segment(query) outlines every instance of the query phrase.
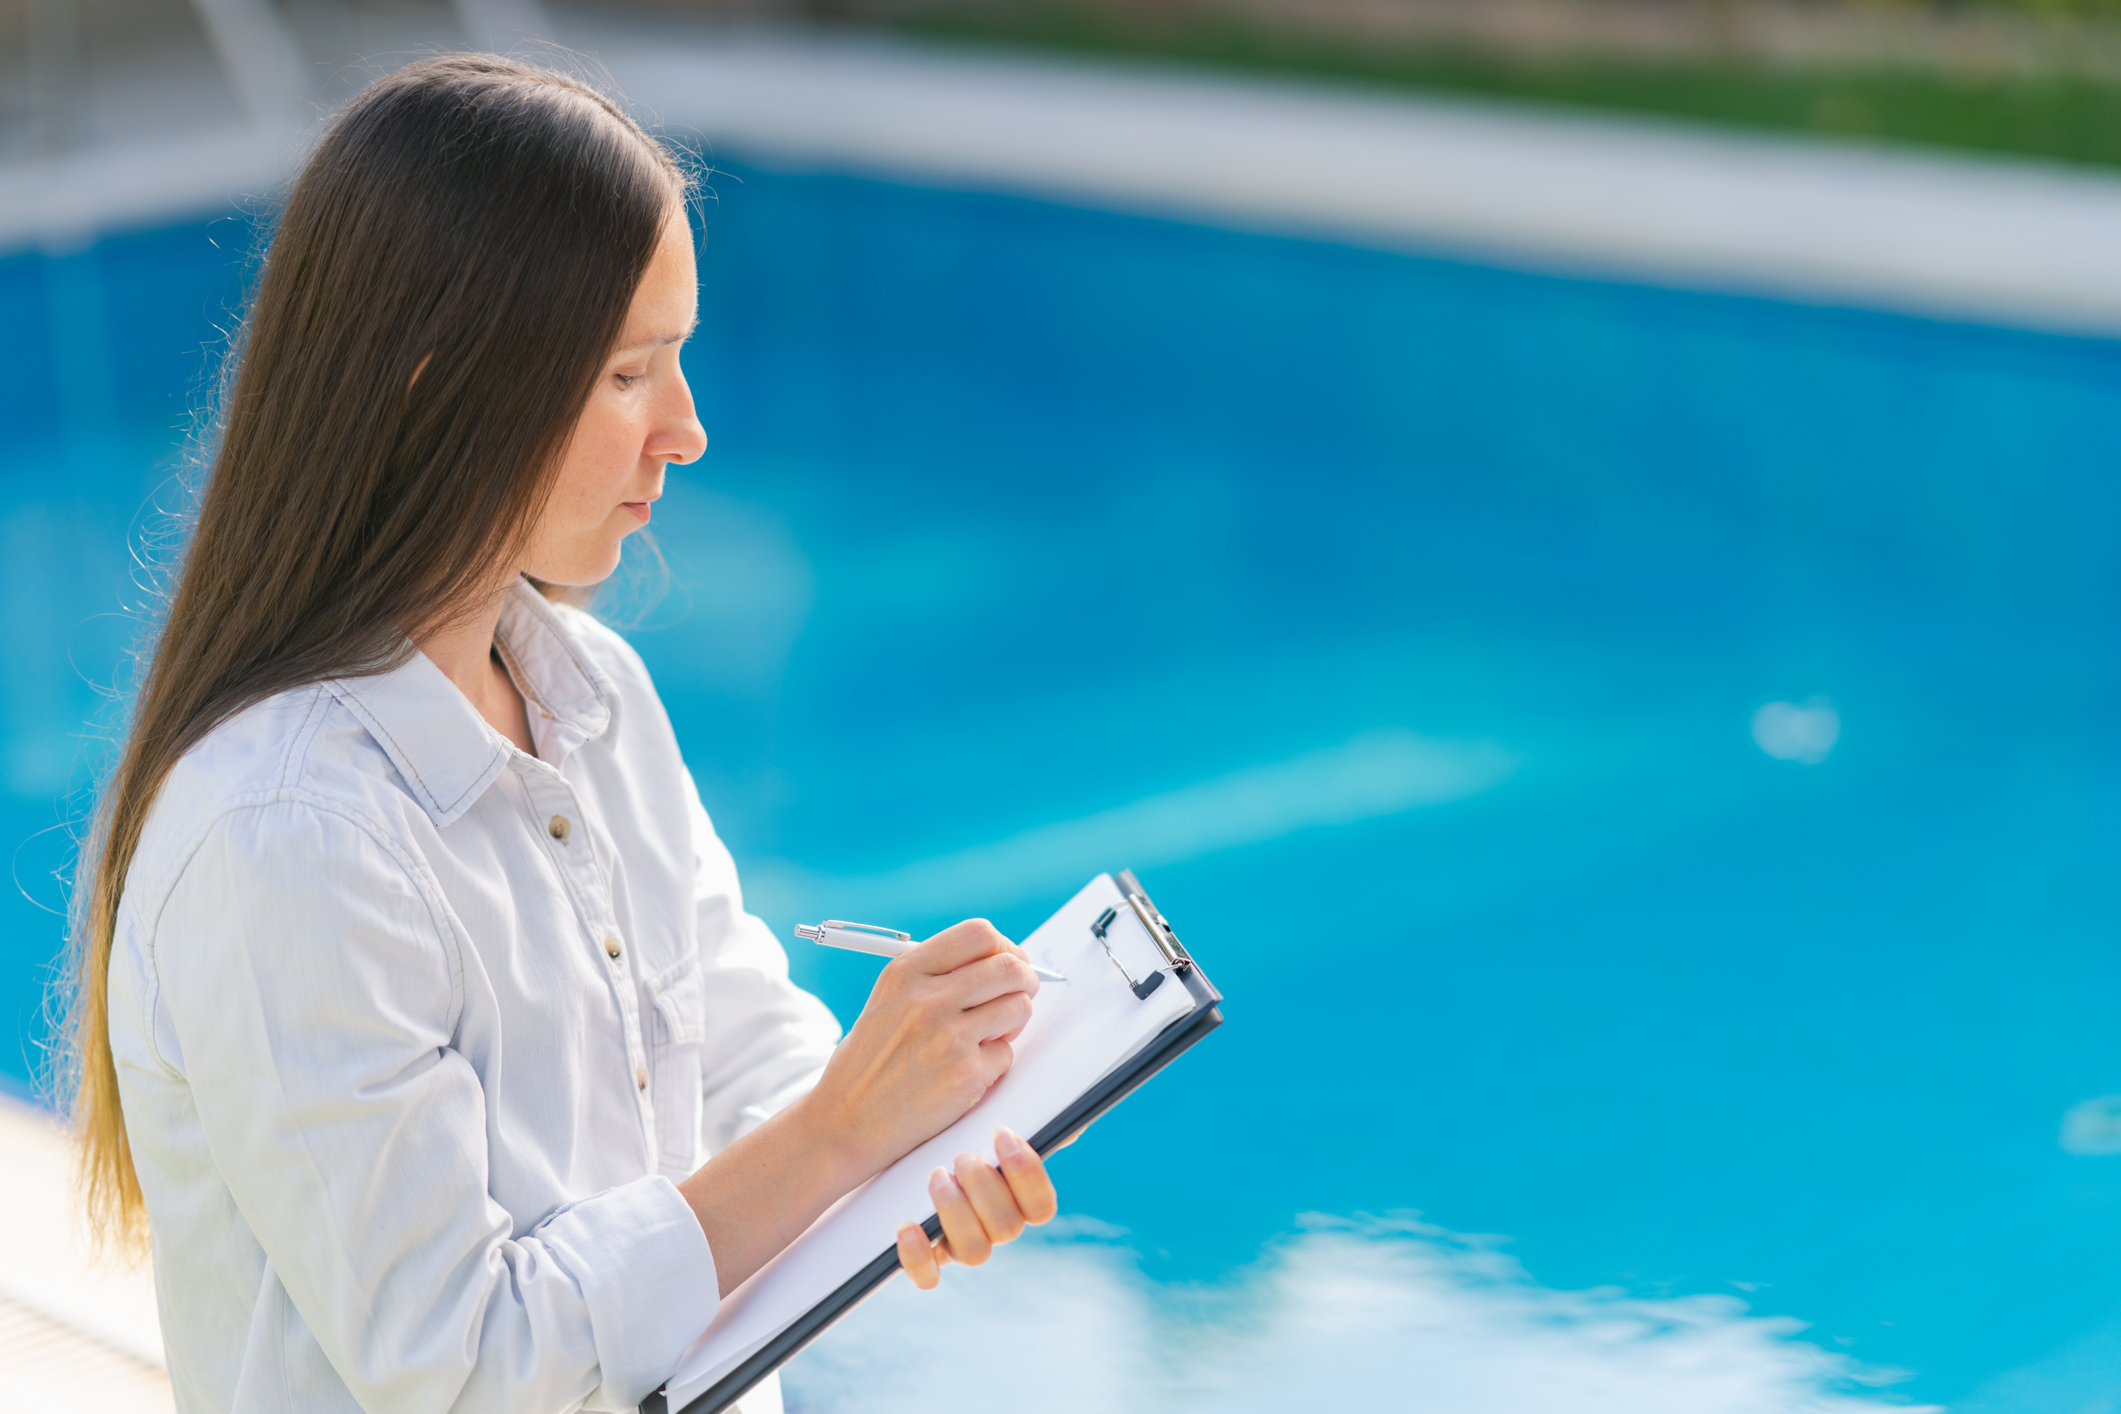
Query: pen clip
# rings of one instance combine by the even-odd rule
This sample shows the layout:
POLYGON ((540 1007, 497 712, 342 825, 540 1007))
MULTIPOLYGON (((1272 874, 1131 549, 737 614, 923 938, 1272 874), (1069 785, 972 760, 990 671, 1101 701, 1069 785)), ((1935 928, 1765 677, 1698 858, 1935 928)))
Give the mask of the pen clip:
POLYGON ((822 941, 827 930, 864 933, 897 941, 911 942, 910 934, 880 926, 840 920, 828 919, 817 925, 797 925, 794 930, 796 936, 812 941, 822 941))

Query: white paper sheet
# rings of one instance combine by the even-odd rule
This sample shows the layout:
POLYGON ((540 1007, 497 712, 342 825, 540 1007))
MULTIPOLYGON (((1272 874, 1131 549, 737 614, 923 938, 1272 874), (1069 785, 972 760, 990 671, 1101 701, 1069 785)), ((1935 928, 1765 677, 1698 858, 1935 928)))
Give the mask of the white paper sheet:
POLYGON ((1110 876, 1101 874, 1022 943, 1033 958, 1067 975, 1068 983, 1043 983, 1008 1074, 965 1117, 829 1208, 805 1233, 722 1302, 713 1323, 689 1351, 666 1388, 670 1410, 678 1411, 894 1245, 898 1226, 935 1215, 927 1189, 928 1174, 966 1151, 992 1157, 992 1131, 1005 1125, 1027 1140, 1194 1005, 1186 988, 1169 978, 1145 999, 1138 999, 1089 926, 1109 906, 1118 910, 1107 937, 1130 974, 1139 981, 1164 960, 1110 876))

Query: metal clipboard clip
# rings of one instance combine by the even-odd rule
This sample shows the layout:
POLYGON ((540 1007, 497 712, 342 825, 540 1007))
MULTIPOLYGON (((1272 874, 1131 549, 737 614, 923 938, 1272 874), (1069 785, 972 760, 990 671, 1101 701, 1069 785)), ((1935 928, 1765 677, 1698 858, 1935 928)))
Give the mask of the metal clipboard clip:
MULTIPOLYGON (((1133 912, 1166 961, 1172 974, 1180 973, 1191 967, 1193 961, 1169 924, 1146 896, 1135 889, 1125 893, 1124 902, 1133 912)), ((1091 925, 1091 929, 1138 999, 1145 999, 1163 982, 1166 972, 1160 969, 1139 980, 1131 975, 1113 950, 1107 934, 1108 927, 1119 917, 1117 908, 1107 907, 1091 925)))

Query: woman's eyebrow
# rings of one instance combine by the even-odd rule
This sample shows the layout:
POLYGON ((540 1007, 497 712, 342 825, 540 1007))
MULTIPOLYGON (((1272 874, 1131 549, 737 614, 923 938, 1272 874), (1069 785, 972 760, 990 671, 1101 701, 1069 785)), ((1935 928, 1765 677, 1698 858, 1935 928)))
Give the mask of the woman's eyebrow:
POLYGON ((697 315, 682 330, 655 335, 621 346, 614 352, 627 353, 656 348, 684 341, 696 330, 698 322, 697 315))

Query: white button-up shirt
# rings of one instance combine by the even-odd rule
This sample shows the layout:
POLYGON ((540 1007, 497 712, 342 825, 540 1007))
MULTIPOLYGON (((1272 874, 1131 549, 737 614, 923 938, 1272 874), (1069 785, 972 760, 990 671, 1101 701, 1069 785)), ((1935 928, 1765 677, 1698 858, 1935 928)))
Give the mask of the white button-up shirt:
POLYGON ((643 664, 615 633, 519 583, 496 639, 527 704, 536 757, 515 749, 423 655, 382 676, 317 684, 280 694, 230 719, 185 755, 159 793, 128 876, 118 920, 108 1000, 128 1136, 150 1216, 162 1323, 179 1410, 295 1413, 630 1410, 665 1379, 718 1304, 712 1253, 673 1181, 813 1083, 840 1032, 828 1010, 789 981, 785 956, 763 924, 743 910, 733 863, 709 823, 643 664))

